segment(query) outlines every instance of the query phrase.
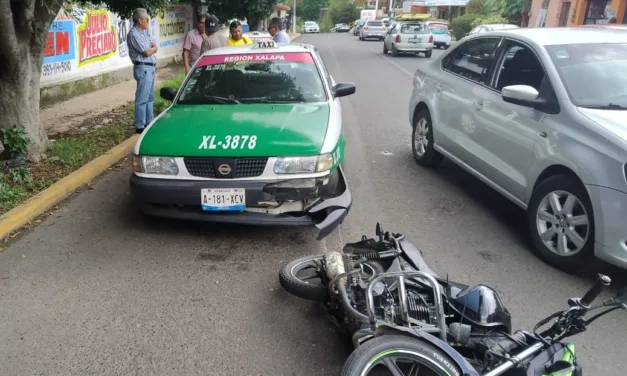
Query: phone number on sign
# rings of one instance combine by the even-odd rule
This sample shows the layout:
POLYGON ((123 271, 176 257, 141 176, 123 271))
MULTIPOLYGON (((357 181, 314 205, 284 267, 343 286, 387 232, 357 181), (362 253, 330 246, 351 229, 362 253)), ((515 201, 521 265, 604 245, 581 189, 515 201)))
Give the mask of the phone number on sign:
POLYGON ((216 136, 212 135, 203 136, 202 141, 198 149, 215 149, 219 147, 226 149, 255 149, 257 142, 257 136, 253 135, 226 135, 223 140, 216 140, 216 136))

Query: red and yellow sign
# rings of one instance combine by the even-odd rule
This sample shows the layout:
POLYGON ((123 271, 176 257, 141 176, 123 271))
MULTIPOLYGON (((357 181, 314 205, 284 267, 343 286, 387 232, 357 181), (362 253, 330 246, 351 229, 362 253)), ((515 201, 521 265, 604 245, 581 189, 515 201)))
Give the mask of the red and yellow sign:
POLYGON ((77 27, 78 43, 78 67, 80 67, 96 61, 103 61, 116 54, 118 42, 116 29, 111 25, 109 12, 105 10, 93 10, 87 12, 84 23, 77 27))

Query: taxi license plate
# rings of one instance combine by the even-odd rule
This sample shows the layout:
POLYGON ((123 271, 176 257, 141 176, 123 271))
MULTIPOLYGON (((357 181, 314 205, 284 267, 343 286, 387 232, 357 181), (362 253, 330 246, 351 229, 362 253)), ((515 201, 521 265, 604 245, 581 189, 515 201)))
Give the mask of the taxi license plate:
POLYGON ((411 43, 416 44, 421 42, 421 39, 417 38, 410 38, 407 40, 411 43))
POLYGON ((223 188, 221 189, 201 189, 201 206, 203 211, 242 211, 246 209, 246 205, 245 198, 246 200, 245 189, 241 188, 223 188))

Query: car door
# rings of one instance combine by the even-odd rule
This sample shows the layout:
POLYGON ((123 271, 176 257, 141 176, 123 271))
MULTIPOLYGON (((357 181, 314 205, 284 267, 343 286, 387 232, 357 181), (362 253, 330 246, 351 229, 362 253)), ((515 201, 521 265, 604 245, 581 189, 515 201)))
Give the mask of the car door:
POLYGON ((398 27, 399 23, 397 23, 388 31, 384 40, 384 44, 386 49, 390 50, 392 46, 392 43, 394 40, 398 31, 398 27))
POLYGON ((537 136, 543 129, 541 122, 550 110, 544 112, 532 108, 505 102, 501 96, 502 87, 512 85, 527 85, 537 89, 541 96, 555 105, 551 108, 558 108, 556 97, 538 55, 531 46, 511 38, 505 38, 499 51, 495 70, 489 87, 477 87, 474 94, 476 101, 475 123, 476 129, 470 136, 479 148, 475 150, 475 169, 494 183, 519 200, 524 201, 525 191, 532 182, 528 181, 528 171, 533 162, 533 151, 537 136))
POLYGON ((472 166, 473 155, 479 147, 470 136, 472 131, 475 111, 474 103, 475 88, 488 85, 496 49, 501 38, 493 36, 476 38, 463 42, 442 60, 442 70, 435 80, 436 114, 434 121, 434 137, 436 145, 460 160, 472 166))

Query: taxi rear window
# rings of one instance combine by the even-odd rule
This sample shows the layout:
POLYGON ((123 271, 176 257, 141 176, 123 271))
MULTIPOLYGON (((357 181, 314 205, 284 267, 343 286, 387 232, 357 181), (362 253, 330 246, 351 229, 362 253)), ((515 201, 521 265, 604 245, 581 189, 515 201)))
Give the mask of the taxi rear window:
POLYGON ((406 24, 402 24, 400 32, 403 34, 425 34, 429 33, 429 29, 426 24, 418 23, 414 23, 410 24, 408 23, 406 24))
POLYGON ((448 26, 447 24, 435 23, 430 23, 429 26, 430 29, 432 34, 440 34, 442 35, 447 33, 448 31, 448 26))
POLYGON ((327 98, 321 78, 314 61, 310 53, 256 53, 252 54, 222 55, 201 57, 184 87, 178 101, 179 104, 232 104, 255 103, 309 103, 326 101, 327 98))

